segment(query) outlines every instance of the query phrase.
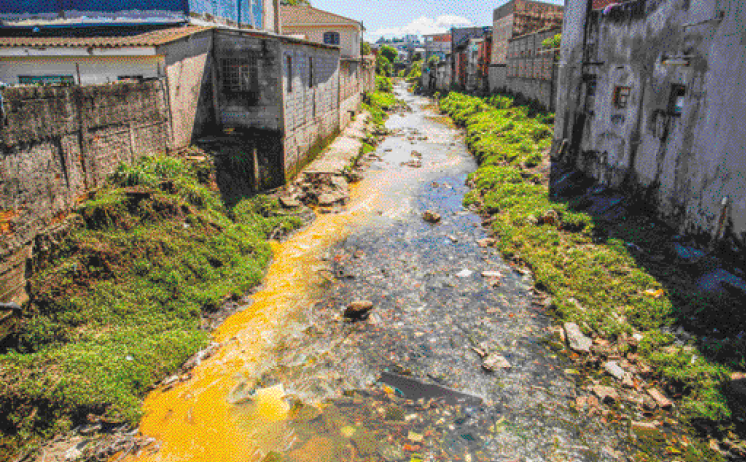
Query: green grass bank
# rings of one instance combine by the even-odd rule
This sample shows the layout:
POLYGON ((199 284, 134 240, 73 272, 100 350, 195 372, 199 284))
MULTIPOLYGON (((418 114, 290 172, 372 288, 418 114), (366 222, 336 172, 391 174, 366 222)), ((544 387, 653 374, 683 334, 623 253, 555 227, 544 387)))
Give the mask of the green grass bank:
MULTIPOLYGON (((497 246, 506 257, 524 262, 534 272, 536 288, 552 296, 551 312, 559 319, 577 323, 585 333, 607 339, 622 355, 635 354, 635 360, 653 368, 658 386, 677 399, 677 415, 685 421, 723 437, 736 428, 733 411, 728 401, 726 385, 734 370, 744 370, 744 346, 736 343, 726 350, 702 348, 696 339, 682 345, 668 330, 684 313, 699 312, 718 301, 689 295, 686 278, 681 280, 679 291, 676 284, 662 284, 662 277, 676 277, 675 270, 660 271, 654 276, 630 254, 630 241, 643 248, 654 249, 665 237, 658 233, 652 220, 644 216, 635 216, 618 223, 604 223, 583 212, 579 203, 555 201, 551 198, 548 185, 549 163, 548 152, 553 134, 553 114, 535 112, 524 106, 516 106, 510 96, 480 98, 452 92, 439 101, 440 109, 466 130, 468 146, 479 162, 479 169, 469 177, 472 189, 465 199, 465 205, 475 205, 492 220, 490 226, 498 238, 497 246), (629 341, 634 333, 643 335, 640 343, 629 341)), ((682 460, 720 460, 718 455, 694 452, 680 456, 682 460)), ((594 378, 610 380, 597 371, 594 378)))
POLYGON ((136 423, 140 415, 142 399, 148 390, 166 376, 177 371, 187 359, 208 343, 210 333, 201 327, 203 315, 217 310, 227 300, 241 296, 260 283, 272 255, 267 236, 279 229, 286 233, 301 226, 303 220, 280 212, 275 200, 262 196, 242 200, 232 208, 225 207, 212 180, 213 168, 210 160, 190 161, 173 157, 146 158, 132 166, 120 166, 107 185, 95 192, 66 222, 67 226, 50 240, 47 250, 35 258, 30 302, 18 333, 3 344, 0 356, 0 460, 10 456, 22 446, 63 433, 80 424, 95 420, 136 423))

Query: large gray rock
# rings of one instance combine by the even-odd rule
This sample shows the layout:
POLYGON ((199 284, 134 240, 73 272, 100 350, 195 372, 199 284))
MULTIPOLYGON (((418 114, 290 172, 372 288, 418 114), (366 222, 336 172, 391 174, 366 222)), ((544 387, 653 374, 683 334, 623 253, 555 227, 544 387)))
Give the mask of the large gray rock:
POLYGON ((571 322, 564 323, 565 336, 570 347, 573 351, 589 354, 593 343, 591 339, 583 334, 578 325, 571 322))

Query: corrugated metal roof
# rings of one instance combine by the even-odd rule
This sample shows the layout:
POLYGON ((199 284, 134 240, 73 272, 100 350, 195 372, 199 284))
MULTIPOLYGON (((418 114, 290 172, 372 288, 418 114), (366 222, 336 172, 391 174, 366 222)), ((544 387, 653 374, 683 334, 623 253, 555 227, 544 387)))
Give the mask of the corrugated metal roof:
POLYGON ((315 24, 336 25, 353 25, 363 27, 359 21, 341 16, 336 14, 317 9, 310 6, 282 6, 280 10, 281 21, 282 25, 292 26, 297 25, 311 25, 315 24))
POLYGON ((139 34, 75 37, 77 36, 0 36, 0 47, 86 47, 109 48, 145 47, 161 45, 181 39, 199 32, 212 29, 212 27, 207 27, 191 25, 187 26, 147 31, 139 34))

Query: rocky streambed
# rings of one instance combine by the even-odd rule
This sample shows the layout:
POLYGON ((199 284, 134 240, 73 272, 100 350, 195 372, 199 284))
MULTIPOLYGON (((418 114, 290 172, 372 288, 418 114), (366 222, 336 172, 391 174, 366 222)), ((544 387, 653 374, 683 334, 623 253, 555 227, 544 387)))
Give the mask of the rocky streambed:
MULTIPOLYGON (((393 115, 386 125, 393 133, 379 145, 365 179, 353 188, 350 197, 329 202, 336 214, 321 215, 313 227, 279 247, 264 290, 253 296, 253 304, 226 322, 215 334, 221 351, 195 369, 193 378, 149 398, 141 432, 161 442, 132 460, 381 461, 624 461, 640 442, 626 426, 610 424, 616 414, 601 406, 606 399, 618 410, 638 408, 617 396, 603 397, 593 386, 579 387, 580 374, 557 347, 544 302, 534 294, 530 273, 503 260, 483 228, 480 217, 462 206, 467 175, 477 167, 456 129, 427 107, 428 101, 399 87, 396 92, 413 109, 393 115)), ((302 186, 286 202, 291 207, 303 192, 302 186)), ((347 189, 347 184, 329 183, 331 192, 347 189)))

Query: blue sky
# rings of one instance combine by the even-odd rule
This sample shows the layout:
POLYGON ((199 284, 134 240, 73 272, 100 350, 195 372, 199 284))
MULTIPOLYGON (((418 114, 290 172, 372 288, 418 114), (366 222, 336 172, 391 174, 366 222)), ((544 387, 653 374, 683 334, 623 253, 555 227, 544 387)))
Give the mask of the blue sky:
MULTIPOLYGON (((492 11, 497 7, 507 2, 506 0, 343 0, 311 0, 312 5, 318 8, 363 21, 366 28, 366 41, 373 41, 382 35, 402 35, 406 33, 418 34, 443 32, 452 26, 483 26, 492 25, 492 11)), ((549 3, 562 4, 564 0, 543 0, 549 3)))

